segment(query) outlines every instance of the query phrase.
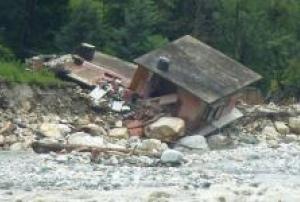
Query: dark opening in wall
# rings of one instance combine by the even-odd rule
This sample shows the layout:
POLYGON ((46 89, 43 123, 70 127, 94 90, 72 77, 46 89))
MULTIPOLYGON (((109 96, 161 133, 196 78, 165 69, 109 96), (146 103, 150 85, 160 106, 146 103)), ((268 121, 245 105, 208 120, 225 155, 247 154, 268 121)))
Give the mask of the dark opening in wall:
POLYGON ((177 87, 176 85, 161 77, 155 74, 154 74, 151 79, 150 83, 150 97, 159 97, 165 95, 176 93, 177 93, 177 87))

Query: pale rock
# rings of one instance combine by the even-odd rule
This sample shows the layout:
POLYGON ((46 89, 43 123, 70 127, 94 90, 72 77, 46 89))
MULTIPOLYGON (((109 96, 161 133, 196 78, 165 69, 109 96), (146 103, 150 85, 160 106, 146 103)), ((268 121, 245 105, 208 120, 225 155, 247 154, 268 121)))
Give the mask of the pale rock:
POLYGON ((19 142, 13 144, 9 146, 11 147, 9 149, 12 151, 21 151, 25 149, 25 147, 23 143, 19 142))
POLYGON ((160 140, 154 139, 147 139, 140 142, 142 143, 138 145, 138 149, 150 152, 162 152, 167 149, 168 149, 168 147, 164 142, 163 144, 160 140))
POLYGON ((174 117, 162 117, 155 122, 149 125, 145 128, 145 133, 146 137, 154 139, 158 139, 164 142, 171 142, 176 139, 184 135, 185 129, 185 123, 182 119, 174 117))
POLYGON ((299 113, 300 113, 300 103, 298 104, 296 104, 293 106, 296 112, 299 113))
POLYGON ((274 123, 275 127, 280 134, 285 135, 289 133, 290 131, 289 127, 283 122, 279 121, 277 121, 274 123))
POLYGON ((91 146, 100 147, 104 145, 104 141, 102 137, 100 136, 91 136, 90 134, 82 132, 78 132, 71 134, 68 138, 67 142, 69 143, 67 144, 78 145, 91 146))
POLYGON ((204 150, 209 150, 208 145, 204 136, 199 135, 195 135, 193 136, 188 136, 183 138, 178 141, 178 145, 189 149, 204 150))
POLYGON ((5 135, 3 136, 9 135, 14 131, 16 127, 15 126, 12 122, 8 121, 9 122, 4 123, 1 129, 0 130, 0 134, 5 135))
POLYGON ((119 128, 123 127, 123 122, 120 120, 118 120, 115 124, 116 127, 119 128))
POLYGON ((282 134, 278 133, 276 129, 272 126, 267 126, 263 129, 262 134, 264 137, 265 135, 266 140, 274 140, 278 139, 281 135, 282 134))
POLYGON ((164 191, 156 191, 152 192, 149 196, 149 197, 147 201, 150 202, 166 202, 171 200, 168 198, 171 198, 171 194, 168 193, 164 191))
POLYGON ((63 124, 59 124, 43 123, 39 128, 39 132, 45 137, 58 139, 61 138, 67 134, 71 132, 71 130, 67 125, 63 124))
POLYGON ((79 118, 78 116, 78 119, 74 122, 77 122, 74 124, 79 125, 87 125, 91 122, 89 116, 87 115, 84 116, 79 118))
POLYGON ((270 148, 274 148, 275 149, 280 147, 278 141, 276 140, 268 140, 267 143, 270 148))
POLYGON ((300 135, 300 116, 298 117, 293 117, 289 118, 289 126, 292 132, 296 133, 296 134, 300 135))
POLYGON ((164 163, 168 163, 177 164, 182 162, 183 160, 184 155, 180 152, 175 150, 169 149, 168 149, 164 151, 161 156, 161 162, 164 163))
POLYGON ((222 134, 218 134, 216 135, 212 135, 207 137, 207 142, 210 148, 213 149, 222 149, 226 147, 232 143, 232 141, 229 137, 222 134))
POLYGON ((109 136, 114 138, 121 139, 128 139, 129 137, 129 133, 127 128, 113 128, 115 129, 111 129, 109 132, 109 136))
POLYGON ((3 145, 5 143, 5 139, 4 136, 0 135, 0 145, 3 145))
POLYGON ((11 136, 6 136, 5 139, 5 143, 10 145, 17 142, 18 140, 17 136, 15 135, 9 135, 11 136))
POLYGON ((31 109, 32 108, 31 103, 30 101, 25 101, 21 103, 21 106, 22 110, 26 111, 24 112, 29 112, 31 109))
POLYGON ((57 155, 55 159, 56 162, 61 163, 66 163, 69 159, 67 155, 57 155))
POLYGON ((84 126, 80 129, 83 130, 85 132, 90 134, 94 136, 103 136, 101 135, 106 136, 107 134, 107 133, 104 128, 96 124, 89 124, 84 126))
POLYGON ((288 142, 295 142, 299 140, 298 136, 294 134, 288 134, 285 136, 285 140, 288 142))

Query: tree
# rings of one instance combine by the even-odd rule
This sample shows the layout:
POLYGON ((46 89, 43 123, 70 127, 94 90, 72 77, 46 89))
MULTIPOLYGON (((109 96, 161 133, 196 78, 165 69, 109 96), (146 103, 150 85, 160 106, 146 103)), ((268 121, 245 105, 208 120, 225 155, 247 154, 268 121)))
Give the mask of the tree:
POLYGON ((153 49, 161 46, 167 42, 166 38, 159 34, 158 30, 156 29, 161 20, 157 5, 151 0, 129 0, 128 5, 127 3, 123 9, 124 15, 124 19, 119 20, 124 21, 123 25, 119 27, 113 27, 111 36, 109 42, 106 46, 107 49, 116 53, 123 58, 132 59, 153 49))
POLYGON ((40 1, 34 0, 16 0, 12 1, 0 1, 0 26, 2 38, 10 49, 11 49, 21 58, 41 52, 47 52, 53 49, 54 32, 59 29, 59 28, 64 21, 68 0, 44 0, 40 1))
POLYGON ((99 48, 103 46, 104 42, 105 34, 105 30, 106 28, 102 21, 102 16, 99 2, 91 0, 81 0, 76 2, 76 4, 71 4, 70 10, 70 14, 69 18, 67 22, 56 35, 56 46, 62 51, 67 52, 71 52, 82 42, 87 42, 95 45, 99 48))

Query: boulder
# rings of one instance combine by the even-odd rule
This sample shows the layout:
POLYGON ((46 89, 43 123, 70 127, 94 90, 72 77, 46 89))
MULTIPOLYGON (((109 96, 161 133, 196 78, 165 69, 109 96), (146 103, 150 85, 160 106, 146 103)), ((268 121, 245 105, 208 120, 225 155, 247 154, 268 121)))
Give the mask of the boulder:
POLYGON ((178 146, 182 146, 189 149, 202 150, 209 150, 208 145, 204 136, 199 135, 195 135, 193 136, 188 136, 183 138, 179 140, 177 144, 178 146))
POLYGON ((285 140, 287 143, 294 142, 295 142, 299 140, 299 136, 298 136, 294 134, 288 134, 285 136, 285 140))
POLYGON ((0 146, 4 144, 5 143, 5 139, 4 136, 0 135, 0 146))
POLYGON ((67 134, 71 132, 71 130, 67 125, 63 124, 58 124, 44 123, 39 127, 39 131, 41 135, 45 137, 58 139, 61 138, 67 134))
POLYGON ((282 134, 278 133, 276 129, 272 126, 267 126, 263 129, 262 134, 264 137, 265 135, 266 140, 277 140, 281 135, 282 134))
POLYGON ((128 139, 129 137, 129 133, 127 128, 113 128, 115 129, 111 129, 109 132, 109 136, 114 138, 121 139, 128 139))
POLYGON ((6 136, 5 139, 5 143, 10 145, 15 143, 18 142, 18 139, 16 135, 8 135, 10 136, 6 136))
POLYGON ((268 147, 275 149, 280 147, 280 146, 277 140, 269 140, 267 141, 268 147))
POLYGON ((155 122, 149 125, 145 128, 145 133, 146 137, 154 139, 158 139, 164 142, 171 142, 175 140, 184 135, 185 129, 185 123, 182 119, 174 117, 162 117, 155 122))
POLYGON ((275 127, 280 134, 285 135, 289 133, 290 131, 289 127, 286 125, 286 123, 279 121, 277 121, 274 123, 275 127))
POLYGON ((90 134, 82 132, 78 132, 71 134, 68 138, 67 143, 68 141, 68 144, 78 145, 91 146, 100 147, 104 145, 104 141, 102 137, 100 136, 91 136, 90 134))
POLYGON ((208 137, 207 138, 207 142, 210 148, 213 149, 221 149, 225 148, 232 143, 232 140, 228 137, 222 134, 218 134, 216 135, 212 135, 208 137))
POLYGON ((259 142, 259 140, 257 139, 258 138, 250 134, 244 134, 239 137, 239 142, 246 144, 258 144, 259 142))
POLYGON ((169 149, 168 149, 164 151, 161 156, 161 162, 164 163, 178 164, 182 162, 183 160, 184 155, 180 152, 175 150, 169 149))
POLYGON ((4 123, 2 128, 0 130, 0 134, 3 134, 4 136, 6 135, 10 135, 16 127, 15 126, 12 122, 9 121, 9 122, 4 123))
POLYGON ((16 142, 18 143, 15 143, 9 146, 11 147, 9 149, 12 151, 21 151, 25 149, 26 148, 24 144, 20 142, 16 142))
POLYGON ((86 125, 82 127, 81 126, 81 130, 94 136, 106 136, 107 134, 106 130, 102 127, 96 124, 88 124, 86 125))
POLYGON ((296 133, 296 134, 300 135, 300 116, 298 117, 293 117, 289 118, 289 126, 292 132, 296 133))
POLYGON ((164 142, 163 144, 160 140, 154 139, 145 139, 147 140, 143 140, 138 146, 138 149, 150 152, 162 152, 167 149, 168 149, 168 147, 164 142))

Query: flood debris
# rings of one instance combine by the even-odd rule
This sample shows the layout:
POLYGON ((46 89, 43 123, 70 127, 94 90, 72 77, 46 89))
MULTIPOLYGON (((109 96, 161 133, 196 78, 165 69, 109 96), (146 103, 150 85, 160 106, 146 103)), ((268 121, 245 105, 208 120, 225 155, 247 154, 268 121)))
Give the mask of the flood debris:
POLYGON ((157 100, 158 105, 165 103, 174 104, 173 116, 182 118, 186 123, 188 130, 201 130, 201 134, 205 136, 210 134, 243 116, 235 107, 236 103, 239 98, 239 92, 249 85, 261 79, 261 76, 246 67, 196 39, 187 35, 163 47, 135 59, 138 66, 130 85, 130 89, 137 93, 144 99, 150 99, 157 100))
MULTIPOLYGON (((32 148, 37 152, 62 152, 81 151, 92 152, 94 156, 115 154, 126 155, 141 155, 155 157, 166 163, 181 163, 183 158, 180 152, 168 148, 173 145, 187 149, 207 150, 210 142, 214 144, 222 139, 217 137, 206 137, 229 125, 243 116, 241 110, 236 107, 241 92, 244 88, 261 79, 261 76, 246 67, 190 36, 185 36, 161 48, 153 51, 136 59, 134 64, 106 54, 96 51, 96 47, 90 44, 83 43, 71 54, 60 56, 37 56, 27 61, 34 69, 47 68, 77 83, 76 94, 79 98, 87 101, 88 108, 93 112, 83 117, 79 117, 75 120, 58 123, 44 121, 33 131, 39 136, 32 143, 32 148), (186 139, 181 139, 191 134, 197 135, 186 139), (201 144, 197 147, 193 140, 201 144), (206 143, 206 139, 211 140, 206 143)), ((278 127, 284 130, 282 124, 277 123, 278 127)))

